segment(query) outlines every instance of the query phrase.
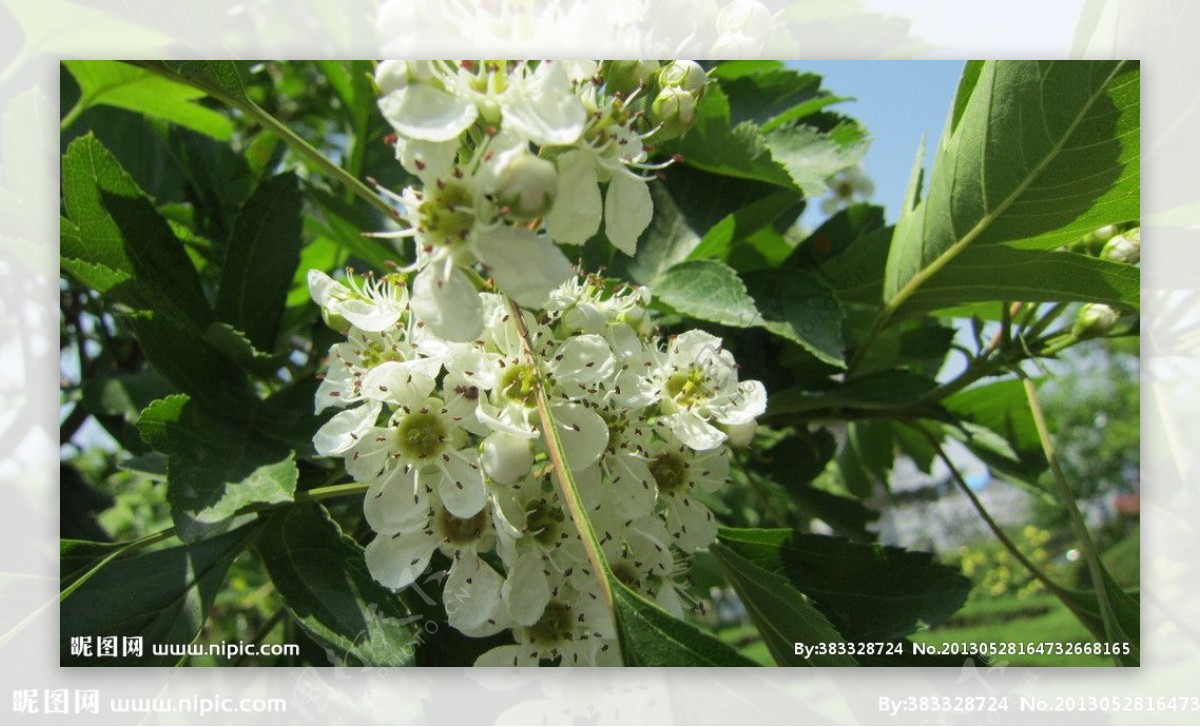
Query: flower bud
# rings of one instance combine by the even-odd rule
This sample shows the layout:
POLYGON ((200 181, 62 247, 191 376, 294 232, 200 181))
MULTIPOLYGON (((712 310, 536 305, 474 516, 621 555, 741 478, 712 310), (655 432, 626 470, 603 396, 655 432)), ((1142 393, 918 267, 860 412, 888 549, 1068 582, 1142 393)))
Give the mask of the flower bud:
POLYGON ((380 63, 377 67, 375 73, 375 81, 381 96, 403 88, 414 82, 424 82, 432 79, 432 64, 428 61, 416 61, 388 60, 380 63))
POLYGON ((627 96, 631 94, 644 84, 650 84, 661 66, 658 62, 645 60, 622 60, 609 62, 605 72, 605 83, 610 93, 619 93, 627 96))
POLYGON ((1084 305, 1080 310, 1072 330, 1073 334, 1078 341, 1104 335, 1112 331, 1120 318, 1120 313, 1109 305, 1096 303, 1090 303, 1084 305))
POLYGON ((568 331, 589 334, 603 334, 606 322, 602 312, 593 305, 582 303, 571 308, 564 314, 562 320, 563 324, 568 331))
POLYGON ((558 174, 553 163, 529 153, 522 153, 504 166, 497 179, 498 192, 497 197, 501 204, 509 208, 510 215, 517 218, 530 219, 544 215, 551 209, 557 192, 558 182, 558 174))
POLYGON ((501 484, 510 484, 518 480, 529 472, 533 464, 532 440, 519 438, 500 432, 493 432, 484 439, 481 450, 480 463, 485 473, 494 481, 501 484))
POLYGON ((1095 255, 1099 254, 1103 246, 1111 239, 1118 234, 1119 230, 1116 225, 1107 225, 1086 234, 1083 238, 1070 246, 1073 250, 1082 250, 1085 254, 1095 255))
POLYGON ((1120 263, 1137 264, 1140 260, 1140 228, 1136 228, 1125 233, 1113 237, 1105 244, 1100 256, 1105 259, 1120 263))
POLYGON ((754 418, 749 421, 741 424, 721 425, 728 437, 728 442, 731 447, 744 447, 750 444, 756 431, 757 422, 754 418))
POLYGON ((665 89, 670 88, 678 88, 691 93, 698 97, 702 92, 707 81, 707 76, 702 68, 696 63, 692 61, 673 61, 659 71, 658 78, 660 86, 665 89))
POLYGON ((648 141, 656 143, 676 138, 686 132, 694 122, 696 117, 696 95, 679 87, 663 88, 651 104, 651 120, 659 129, 648 141))
POLYGON ((328 308, 322 307, 321 309, 322 319, 329 328, 343 335, 347 335, 351 327, 350 322, 342 315, 333 311, 328 308))

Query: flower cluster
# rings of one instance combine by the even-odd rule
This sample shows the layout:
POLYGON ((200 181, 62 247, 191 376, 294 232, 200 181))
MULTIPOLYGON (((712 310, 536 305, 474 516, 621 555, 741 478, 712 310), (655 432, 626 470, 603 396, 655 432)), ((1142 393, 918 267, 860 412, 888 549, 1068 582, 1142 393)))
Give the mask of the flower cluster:
POLYGON ((509 629, 514 643, 485 652, 477 664, 619 664, 613 623, 605 607, 579 531, 561 499, 538 409, 538 395, 544 398, 587 513, 615 578, 677 615, 682 615, 680 584, 693 552, 715 539, 717 523, 701 499, 727 482, 730 446, 748 441, 767 400, 761 383, 738 380, 735 362, 718 337, 694 330, 663 340, 648 313, 649 291, 576 274, 549 291, 538 313, 515 308, 497 294, 471 291, 482 321, 478 335, 465 343, 440 336, 418 304, 422 285, 397 272, 381 279, 348 276, 344 284, 316 270, 309 273, 310 291, 328 319, 348 336, 329 350, 328 368, 316 395, 316 410, 339 409, 313 438, 318 454, 341 457, 348 475, 368 485, 364 516, 376 535, 366 548, 366 562, 373 577, 388 588, 401 589, 416 581, 438 551, 451 562, 442 593, 450 625, 468 636, 483 637, 509 629))
POLYGON ((693 123, 708 77, 694 62, 623 61, 619 62, 385 61, 375 71, 381 112, 395 130, 395 152, 403 167, 420 182, 392 196, 399 202, 404 229, 380 236, 414 238, 416 252, 413 307, 438 337, 458 343, 477 339, 486 320, 470 276, 480 264, 503 292, 525 307, 543 307, 551 291, 573 274, 572 266, 556 244, 581 245, 600 232, 621 251, 631 256, 654 211, 646 181, 671 162, 651 163, 649 145, 681 135, 693 123))

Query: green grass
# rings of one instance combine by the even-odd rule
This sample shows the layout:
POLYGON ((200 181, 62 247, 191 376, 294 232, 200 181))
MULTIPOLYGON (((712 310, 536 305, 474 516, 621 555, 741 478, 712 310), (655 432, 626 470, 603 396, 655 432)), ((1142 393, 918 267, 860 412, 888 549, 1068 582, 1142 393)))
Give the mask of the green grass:
MULTIPOLYGON (((1039 642, 1091 642, 1096 640, 1053 595, 1040 594, 1023 599, 1012 596, 996 598, 976 598, 969 601, 951 620, 940 626, 913 635, 912 640, 921 643, 939 645, 946 643, 1039 642)), ((1082 655, 1028 654, 996 656, 990 658, 993 663, 1005 663, 1012 666, 1113 666, 1111 658, 1082 655)))
MULTIPOLYGON (((953 617, 944 623, 909 637, 915 642, 934 645, 949 643, 1000 643, 1004 642, 1091 643, 1096 640, 1065 606, 1052 595, 1041 593, 1024 598, 1013 595, 992 597, 975 593, 953 617)), ((1125 587, 1137 587, 1140 550, 1139 533, 1135 526, 1129 534, 1105 550, 1102 558, 1115 579, 1125 587)), ((1110 657, 1069 654, 1027 654, 990 656, 991 663, 1018 666, 1091 667, 1115 666, 1110 657)), ((743 655, 763 665, 773 665, 773 660, 752 624, 722 629, 718 637, 740 650, 743 655)))

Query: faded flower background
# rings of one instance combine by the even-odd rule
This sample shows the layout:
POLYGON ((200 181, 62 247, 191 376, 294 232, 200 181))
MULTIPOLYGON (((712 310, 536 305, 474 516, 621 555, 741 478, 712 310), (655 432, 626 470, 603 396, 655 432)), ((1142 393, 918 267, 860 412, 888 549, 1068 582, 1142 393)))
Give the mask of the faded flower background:
MULTIPOLYGON (((1020 1, 990 7, 932 0, 899 4, 861 1, 654 0, 442 2, 419 7, 403 0, 349 0, 335 5, 314 0, 202 0, 197 2, 6 0, 0 2, 0 312, 0 476, 7 502, 0 512, 0 679, 5 689, 98 688, 101 697, 215 694, 234 698, 280 696, 291 700, 287 715, 209 715, 212 723, 529 722, 881 722, 878 699, 919 695, 1036 697, 1097 695, 1162 696, 1194 694, 1200 639, 1193 615, 1197 610, 1197 458, 1200 356, 1200 198, 1194 171, 1200 163, 1200 99, 1195 93, 1200 5, 1182 0, 1095 0, 1057 5, 1020 1), (56 237, 53 200, 59 153, 56 143, 58 61, 63 58, 423 57, 436 54, 600 57, 945 58, 984 57, 1140 58, 1144 60, 1143 225, 1148 243, 1143 260, 1143 553, 1142 611, 1144 668, 1120 675, 1009 670, 1001 664, 984 670, 797 673, 791 670, 735 671, 729 670, 572 672, 325 670, 238 673, 106 670, 102 673, 57 670, 57 499, 54 310, 56 237), (985 43, 977 41, 976 27, 990 29, 985 43)), ((1124 721, 1195 722, 1194 713, 1125 714, 1124 721)), ((1035 712, 1001 715, 1002 723, 1045 720, 1035 712)), ((895 720, 922 723, 948 714, 907 714, 895 720)), ((102 708, 96 723, 129 721, 102 708)), ((988 715, 970 713, 963 721, 983 722, 988 715)), ((179 721, 161 714, 147 721, 179 721)))

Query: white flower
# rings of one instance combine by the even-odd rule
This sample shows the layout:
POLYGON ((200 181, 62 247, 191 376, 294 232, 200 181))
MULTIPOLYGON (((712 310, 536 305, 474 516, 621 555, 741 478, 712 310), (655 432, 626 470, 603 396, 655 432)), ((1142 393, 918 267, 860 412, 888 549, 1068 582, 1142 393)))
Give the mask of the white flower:
POLYGON ((671 539, 662 521, 655 517, 643 517, 619 528, 618 534, 608 538, 603 545, 605 556, 614 575, 621 583, 653 600, 664 582, 668 580, 675 564, 669 548, 671 539))
MULTIPOLYGON (((433 553, 439 549, 453 560, 443 590, 443 599, 451 625, 462 631, 486 629, 490 620, 496 631, 502 627, 496 617, 500 616, 502 577, 478 555, 493 547, 494 535, 488 514, 485 510, 469 518, 459 518, 443 507, 433 505, 424 512, 424 524, 413 527, 413 520, 400 520, 397 524, 409 527, 393 530, 388 526, 395 522, 377 514, 370 520, 379 534, 365 547, 365 560, 372 577, 387 588, 400 589, 409 585, 427 569, 433 553)), ((372 512, 372 504, 382 500, 383 491, 367 493, 367 513, 372 512)))
POLYGON ((360 280, 351 274, 347 279, 349 286, 334 280, 326 274, 317 270, 310 270, 307 277, 311 297, 323 310, 342 318, 360 330, 374 332, 384 331, 397 323, 407 308, 408 302, 407 290, 400 280, 390 275, 378 280, 369 277, 360 280))
POLYGON ((603 132, 594 141, 560 155, 556 160, 559 176, 559 200, 571 200, 570 204, 556 204, 546 217, 547 232, 555 241, 572 244, 583 244, 598 232, 601 220, 605 220, 605 233, 611 243, 627 255, 634 255, 638 238, 648 226, 653 216, 653 203, 645 178, 630 168, 644 169, 654 167, 645 163, 646 154, 642 140, 638 134, 627 127, 614 125, 611 129, 603 132), (599 187, 600 182, 608 182, 602 205, 599 187))
POLYGON ((717 524, 710 510, 696 498, 696 491, 713 492, 727 482, 729 470, 728 450, 721 448, 697 452, 676 439, 667 432, 663 432, 664 439, 650 450, 651 460, 649 468, 657 484, 660 503, 664 506, 668 532, 683 551, 691 552, 709 545, 717 536, 717 524))
POLYGON ((456 139, 479 120, 513 130, 536 144, 573 144, 583 130, 587 114, 579 100, 572 92, 569 80, 556 62, 543 61, 533 70, 527 62, 516 63, 510 71, 504 64, 490 62, 465 62, 455 67, 446 62, 428 63, 428 75, 413 71, 411 63, 401 69, 384 62, 377 70, 377 82, 384 93, 379 102, 382 113, 399 134, 409 138, 431 142, 444 142, 456 139))
POLYGON ((766 406, 766 393, 761 383, 754 381, 738 382, 735 362, 731 354, 723 348, 721 339, 701 331, 693 330, 680 335, 670 342, 665 362, 658 372, 663 409, 667 414, 662 421, 686 445, 697 450, 709 450, 725 442, 726 434, 712 424, 736 425, 748 423, 764 413, 766 406))
POLYGON ((857 198, 870 198, 874 192, 874 184, 861 167, 855 166, 846 169, 834 176, 829 183, 830 195, 821 202, 821 209, 824 214, 831 215, 839 210, 849 206, 855 202, 857 198))
POLYGON ((558 663, 563 666, 591 666, 619 661, 615 640, 615 631, 601 599, 595 592, 597 587, 590 574, 581 569, 575 578, 568 578, 557 588, 557 593, 545 606, 539 619, 531 625, 513 627, 512 632, 517 644, 496 647, 480 656, 475 662, 475 666, 533 666, 544 660, 558 663))
POLYGON ((396 468, 412 473, 412 487, 414 491, 436 492, 447 508, 458 517, 469 517, 479 512, 486 502, 486 493, 476 449, 465 445, 466 433, 441 399, 426 396, 433 389, 433 381, 412 366, 402 363, 388 362, 371 371, 363 380, 363 390, 369 398, 378 401, 385 400, 398 407, 385 426, 356 431, 354 444, 345 451, 347 472, 358 481, 369 481, 396 468))
MULTIPOLYGON (((450 341, 467 342, 479 335, 483 322, 477 290, 463 269, 477 262, 483 265, 501 290, 524 307, 541 307, 553 289, 575 273, 567 258, 549 239, 526 228, 506 225, 503 208, 494 200, 498 175, 481 161, 484 153, 465 170, 456 166, 447 177, 437 179, 420 192, 410 186, 395 198, 405 207, 400 216, 409 224, 405 230, 377 235, 383 237, 414 237, 417 244, 417 261, 412 267, 419 270, 414 282, 412 309, 439 336, 450 341)), ((512 140, 502 140, 497 144, 508 144, 512 140)))

